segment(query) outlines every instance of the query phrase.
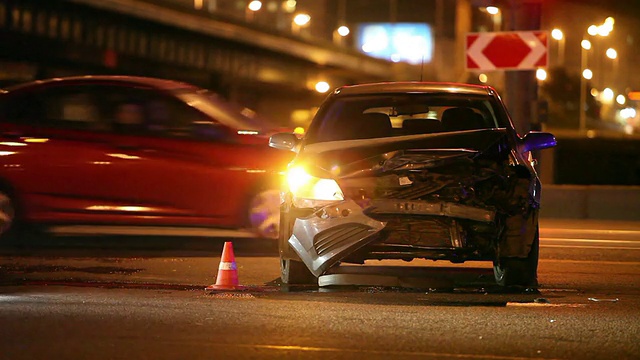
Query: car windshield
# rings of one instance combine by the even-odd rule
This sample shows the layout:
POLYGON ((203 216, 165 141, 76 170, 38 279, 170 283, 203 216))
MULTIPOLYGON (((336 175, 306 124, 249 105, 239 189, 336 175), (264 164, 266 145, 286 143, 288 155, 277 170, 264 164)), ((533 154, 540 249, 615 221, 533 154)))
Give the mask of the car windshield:
POLYGON ((444 132, 507 127, 508 121, 501 116, 492 99, 486 96, 438 94, 388 94, 383 95, 370 95, 348 96, 335 99, 324 105, 314 120, 307 135, 307 143, 413 135, 444 132))
POLYGON ((204 90, 200 91, 180 91, 176 95, 190 105, 226 125, 232 128, 239 130, 265 132, 276 127, 268 120, 259 116, 253 110, 230 102, 224 99, 219 95, 209 91, 204 90))

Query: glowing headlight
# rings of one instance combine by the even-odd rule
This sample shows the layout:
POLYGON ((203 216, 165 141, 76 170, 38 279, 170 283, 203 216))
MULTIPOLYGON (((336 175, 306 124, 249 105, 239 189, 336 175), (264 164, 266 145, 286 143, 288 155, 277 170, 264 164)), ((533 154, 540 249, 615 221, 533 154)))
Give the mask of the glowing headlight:
POLYGON ((343 200, 344 196, 336 181, 332 179, 320 178, 315 177, 309 174, 301 167, 296 167, 289 170, 286 178, 288 186, 294 198, 303 199, 329 201, 343 200))

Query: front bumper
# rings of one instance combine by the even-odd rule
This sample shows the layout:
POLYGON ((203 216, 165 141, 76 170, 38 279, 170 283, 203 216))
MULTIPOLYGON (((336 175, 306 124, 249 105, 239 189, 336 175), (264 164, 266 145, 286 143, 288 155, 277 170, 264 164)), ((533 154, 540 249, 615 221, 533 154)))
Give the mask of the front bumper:
POLYGON ((351 199, 323 207, 308 216, 295 219, 292 234, 288 241, 290 245, 315 276, 321 276, 327 269, 351 254, 379 239, 390 238, 396 242, 400 241, 400 246, 423 248, 445 248, 449 249, 464 248, 466 243, 465 231, 455 219, 462 219, 477 222, 490 223, 494 222, 496 214, 495 210, 480 208, 445 202, 390 200, 372 200, 364 209, 351 199), (415 222, 425 224, 411 228, 411 222, 415 222), (398 223, 410 226, 405 228, 399 228, 398 223), (452 219, 449 221, 442 221, 433 219, 452 219), (392 217, 397 220, 388 221, 392 217))

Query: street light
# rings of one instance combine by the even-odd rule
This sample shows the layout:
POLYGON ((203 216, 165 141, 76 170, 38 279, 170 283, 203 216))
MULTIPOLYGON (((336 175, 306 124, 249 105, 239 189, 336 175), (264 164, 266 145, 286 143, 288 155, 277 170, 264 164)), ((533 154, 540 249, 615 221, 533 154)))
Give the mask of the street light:
POLYGON ((491 15, 493 23, 493 31, 496 32, 500 30, 502 20, 502 16, 501 12, 499 8, 495 6, 489 6, 484 9, 487 13, 491 15))
POLYGON ((348 34, 349 36, 350 30, 348 26, 342 25, 337 28, 333 33, 333 39, 334 43, 341 45, 343 40, 348 34))
POLYGON ((555 28, 554 28, 551 33, 552 38, 558 41, 558 63, 562 66, 564 65, 565 51, 565 39, 564 34, 561 29, 555 28))
POLYGON ((580 94, 579 117, 579 130, 582 132, 586 130, 586 81, 591 79, 593 75, 590 69, 587 68, 587 51, 591 49, 591 42, 584 38, 581 42, 581 69, 582 75, 580 79, 580 94))
POLYGON ((251 21, 255 19, 255 13, 260 10, 262 6, 262 2, 258 0, 253 0, 248 4, 246 9, 245 12, 246 21, 251 21))
MULTIPOLYGON (((601 25, 590 25, 586 31, 581 42, 581 74, 582 72, 580 87, 579 125, 579 130, 582 132, 586 130, 586 81, 592 79, 593 75, 593 72, 587 68, 587 51, 592 48, 592 44, 586 37, 587 34, 591 36, 608 36, 613 30, 615 19, 609 16, 601 25)), ((614 52, 606 51, 610 54, 606 56, 614 55, 614 52)), ((617 57, 617 53, 615 53, 615 58, 617 57)))
POLYGON ((300 13, 296 15, 295 15, 293 19, 292 26, 292 32, 295 34, 299 34, 301 28, 307 26, 310 22, 311 18, 309 14, 304 13, 300 13))

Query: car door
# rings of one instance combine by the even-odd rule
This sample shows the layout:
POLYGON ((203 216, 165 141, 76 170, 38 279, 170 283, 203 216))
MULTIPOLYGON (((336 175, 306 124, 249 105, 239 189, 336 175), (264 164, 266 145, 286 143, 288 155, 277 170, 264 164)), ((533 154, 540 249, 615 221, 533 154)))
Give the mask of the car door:
POLYGON ((12 94, 1 133, 4 140, 11 139, 13 144, 25 144, 19 147, 18 158, 12 161, 20 165, 19 171, 5 172, 4 176, 8 178, 19 191, 26 215, 33 220, 54 222, 86 220, 90 221, 92 208, 101 202, 104 198, 96 189, 100 186, 99 182, 108 172, 105 166, 111 162, 107 141, 108 134, 105 130, 90 86, 83 84, 73 84, 61 83, 40 88, 28 89, 12 94))
POLYGON ((243 152, 248 147, 238 144, 235 140, 236 131, 226 127, 175 97, 171 93, 153 89, 131 88, 110 85, 99 88, 104 116, 113 119, 114 129, 109 142, 111 151, 106 155, 114 159, 108 166, 109 172, 101 182, 109 178, 109 189, 103 191, 105 197, 116 198, 125 211, 119 212, 134 219, 136 223, 174 225, 239 226, 237 213, 245 201, 244 197, 252 177, 247 175, 243 165, 243 152), (117 120, 124 114, 125 121, 117 120))

